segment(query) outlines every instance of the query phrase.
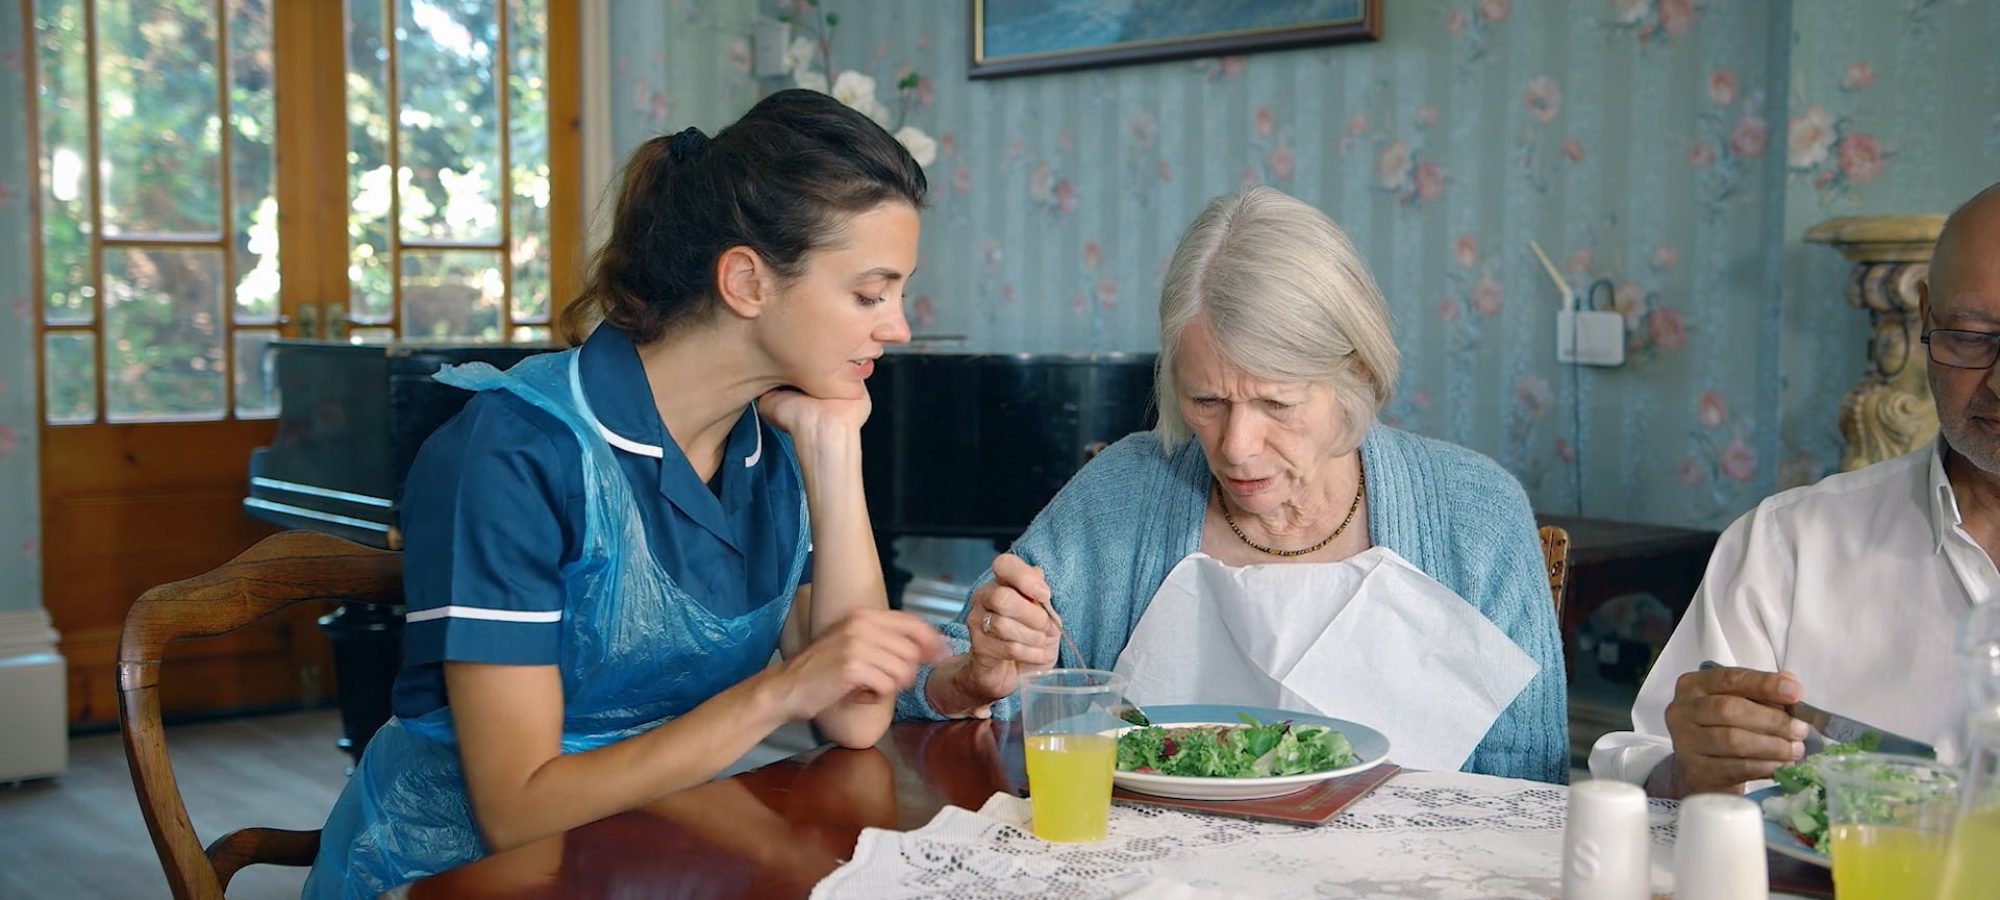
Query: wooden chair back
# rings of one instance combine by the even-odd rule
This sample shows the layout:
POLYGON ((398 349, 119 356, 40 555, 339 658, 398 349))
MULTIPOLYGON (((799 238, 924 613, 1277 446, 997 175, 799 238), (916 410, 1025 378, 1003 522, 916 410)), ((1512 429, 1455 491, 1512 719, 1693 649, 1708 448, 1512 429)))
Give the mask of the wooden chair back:
POLYGON ((1561 624, 1569 587, 1568 571, 1570 538, 1566 530, 1558 526, 1540 526, 1539 533, 1553 600, 1556 621, 1561 624))
POLYGON ((227 834, 204 849, 195 833, 175 778, 165 743, 159 699, 159 668, 166 646, 173 641, 225 634, 302 600, 338 600, 390 605, 402 603, 401 555, 313 532, 287 531, 264 539, 227 563, 207 573, 149 589, 135 602, 124 619, 117 670, 123 743, 139 803, 173 895, 178 900, 219 900, 234 873, 252 863, 310 866, 318 850, 319 832, 250 827, 227 834))

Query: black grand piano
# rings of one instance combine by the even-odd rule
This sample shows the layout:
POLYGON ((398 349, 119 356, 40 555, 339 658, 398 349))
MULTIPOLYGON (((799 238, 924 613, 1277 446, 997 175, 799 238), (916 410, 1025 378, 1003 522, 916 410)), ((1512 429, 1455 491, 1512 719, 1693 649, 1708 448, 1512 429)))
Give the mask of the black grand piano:
MULTIPOLYGON (((1067 480, 1102 445, 1152 425, 1152 353, 1038 354, 899 352, 883 356, 870 383, 875 408, 863 432, 864 474, 871 516, 894 604, 909 576, 893 566, 894 538, 903 535, 979 538, 1004 548, 1067 480)), ((471 394, 431 380, 440 365, 482 361, 504 368, 526 356, 555 349, 546 345, 355 344, 289 340, 272 343, 281 405, 274 443, 252 453, 246 513, 285 527, 321 531, 380 548, 401 549, 398 521, 404 478, 422 440, 462 407, 471 394)), ((389 690, 400 662, 401 620, 397 612, 351 604, 320 620, 332 643, 347 749, 357 760, 367 738, 387 718, 389 690)))

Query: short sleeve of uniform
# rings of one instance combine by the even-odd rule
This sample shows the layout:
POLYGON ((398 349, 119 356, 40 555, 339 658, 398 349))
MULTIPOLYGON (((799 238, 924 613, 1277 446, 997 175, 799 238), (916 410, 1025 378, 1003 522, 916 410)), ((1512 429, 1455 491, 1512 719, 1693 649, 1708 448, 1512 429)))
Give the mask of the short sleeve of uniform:
POLYGON ((554 418, 512 395, 489 391, 475 396, 463 411, 432 436, 421 449, 406 479, 403 512, 406 604, 405 665, 452 661, 532 665, 558 663, 564 611, 561 571, 579 524, 570 520, 582 507, 575 440, 554 418))

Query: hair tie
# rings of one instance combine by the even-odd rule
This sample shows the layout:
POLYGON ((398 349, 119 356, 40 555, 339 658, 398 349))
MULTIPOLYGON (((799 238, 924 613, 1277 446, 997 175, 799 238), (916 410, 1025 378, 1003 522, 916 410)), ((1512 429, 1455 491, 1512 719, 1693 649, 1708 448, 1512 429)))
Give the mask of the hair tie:
POLYGON ((698 127, 689 127, 671 136, 668 145, 670 157, 674 162, 685 163, 699 155, 709 142, 709 138, 698 127))

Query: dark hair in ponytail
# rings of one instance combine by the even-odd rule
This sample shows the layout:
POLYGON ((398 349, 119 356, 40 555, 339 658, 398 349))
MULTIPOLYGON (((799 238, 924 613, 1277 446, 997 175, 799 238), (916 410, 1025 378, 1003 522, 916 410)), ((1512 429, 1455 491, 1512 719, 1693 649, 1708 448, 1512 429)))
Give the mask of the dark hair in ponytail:
POLYGON ((788 279, 802 273, 806 254, 826 244, 842 217, 897 199, 921 210, 928 187, 922 169, 899 142, 872 120, 823 93, 792 88, 772 94, 710 140, 695 128, 651 139, 633 153, 624 168, 609 239, 597 253, 582 294, 561 313, 561 331, 573 343, 579 342, 599 318, 643 342, 654 340, 669 328, 707 316, 718 303, 713 263, 726 248, 746 245, 788 279))

